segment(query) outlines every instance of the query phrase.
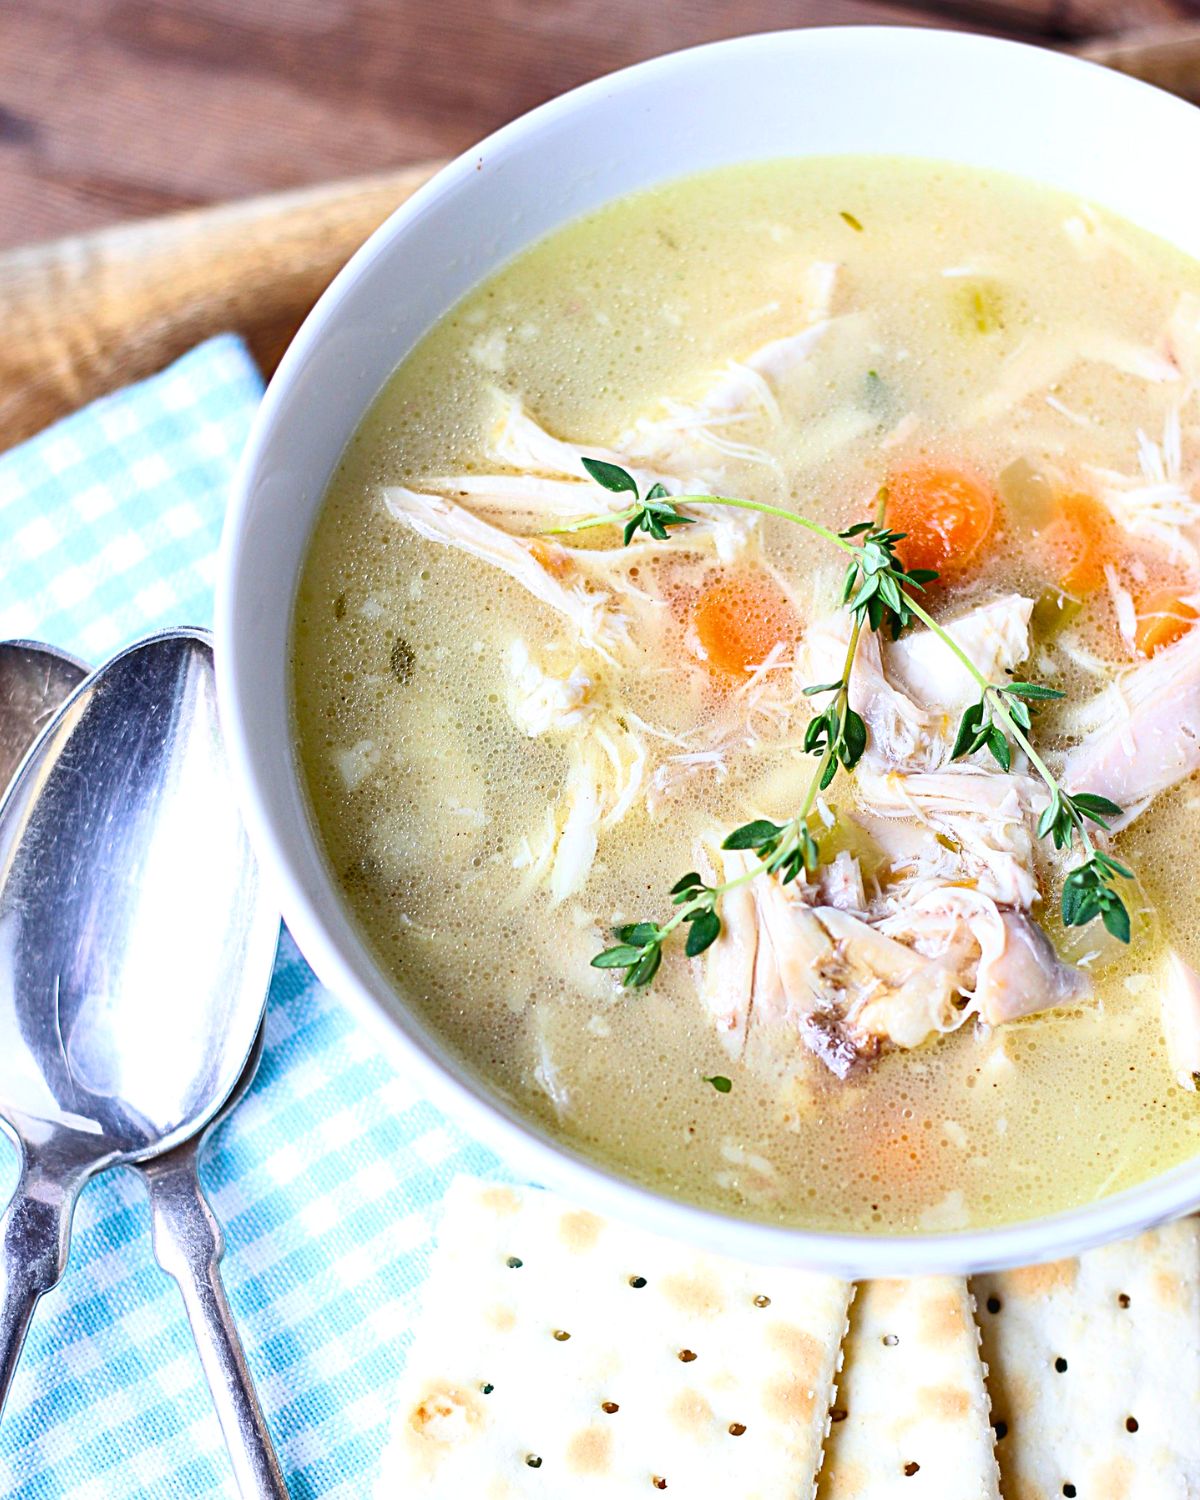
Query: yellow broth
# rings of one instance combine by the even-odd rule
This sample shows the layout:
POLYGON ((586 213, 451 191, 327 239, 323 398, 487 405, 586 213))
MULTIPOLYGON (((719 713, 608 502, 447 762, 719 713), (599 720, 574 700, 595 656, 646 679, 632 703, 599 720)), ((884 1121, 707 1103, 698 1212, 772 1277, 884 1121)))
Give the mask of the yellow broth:
MULTIPOLYGON (((803 1087, 785 1110, 769 1080, 730 1060, 718 1041, 677 944, 650 989, 630 991, 588 964, 616 920, 665 919, 671 883, 695 864, 695 844, 753 816, 787 817, 808 784, 813 762, 798 751, 760 747, 729 756, 723 777, 696 769, 652 818, 641 804, 604 834, 587 884, 559 907, 513 861, 553 803, 565 772, 565 740, 527 737, 508 718, 501 682, 510 639, 571 645, 562 621, 496 568, 412 534, 385 510, 381 486, 489 468, 483 449, 495 387, 517 394, 545 428, 581 444, 606 444, 663 396, 695 393, 714 370, 791 331, 798 278, 814 260, 838 263, 840 309, 854 320, 795 383, 767 435, 775 467, 728 459, 725 493, 783 504, 837 527, 864 516, 894 457, 879 447, 882 428, 912 415, 906 457, 964 466, 994 483, 1019 458, 1085 488, 1085 466, 1130 471, 1140 430, 1157 436, 1177 390, 1099 362, 1074 363, 1014 403, 998 399, 1018 359, 1085 337, 1151 351, 1181 292, 1200 292, 1200 267, 1142 232, 1049 190, 996 174, 906 160, 849 158, 766 163, 708 174, 623 200, 548 237, 474 291, 422 340, 389 380, 343 456, 313 534, 294 614, 296 744, 314 815, 338 887, 395 984, 467 1066, 560 1136, 628 1175, 683 1198, 773 1222, 827 1230, 907 1231, 992 1225, 1066 1209, 1128 1186, 1190 1157, 1200 1145, 1200 1105, 1173 1080, 1164 1055, 1155 989, 1164 931, 1191 957, 1198 952, 1192 894, 1200 846, 1194 786, 1159 799, 1114 846, 1136 861, 1158 916, 1099 977, 1093 1001, 991 1030, 970 1026, 914 1051, 893 1051, 841 1082, 811 1057, 798 1057, 803 1087), (882 416, 868 431, 839 432, 839 413, 861 407, 869 379, 882 416), (703 1079, 730 1076, 725 1095, 703 1079)), ((1047 581, 1016 496, 982 567, 937 601, 943 614, 1010 589, 1042 596, 1047 581)), ((834 609, 842 561, 821 541, 774 520, 764 526, 765 550, 807 617, 834 609)), ((685 732, 712 708, 682 689, 669 663, 615 675, 619 700, 644 720, 685 732)), ((1040 638, 1033 646, 1040 678, 1078 698, 1096 689, 1085 668, 1040 638)), ((1111 621, 1086 607, 1071 628, 1080 654, 1111 652, 1111 621)), ((647 738, 648 774, 676 750, 668 740, 647 738)), ((1185 412, 1184 455, 1196 450, 1196 405, 1185 412)))

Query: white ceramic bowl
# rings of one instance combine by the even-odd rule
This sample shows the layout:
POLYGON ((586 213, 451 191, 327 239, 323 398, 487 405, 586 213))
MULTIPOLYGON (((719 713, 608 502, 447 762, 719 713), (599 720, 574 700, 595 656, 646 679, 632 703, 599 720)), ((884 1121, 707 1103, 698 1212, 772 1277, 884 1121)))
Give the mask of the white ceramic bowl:
POLYGON ((890 152, 1010 170, 1100 202, 1200 257, 1200 195, 1187 189, 1183 162, 1200 162, 1200 111, 1135 81, 1050 52, 972 36, 910 29, 842 28, 765 34, 667 56, 585 86, 519 119, 452 163, 392 216, 339 275, 303 326, 270 385, 242 462, 224 537, 216 626, 222 713, 252 837, 297 943, 324 982, 350 1006, 424 1090, 530 1175, 594 1206, 673 1235, 752 1259, 810 1265, 856 1276, 963 1271, 1061 1256, 1182 1212, 1200 1202, 1200 1160, 1112 1198, 1058 1216, 987 1231, 907 1237, 819 1234, 771 1227, 714 1213, 639 1188, 549 1138, 463 1069, 380 970, 338 898, 300 792, 289 712, 289 625, 299 570, 327 480, 366 408, 392 370, 432 324, 481 279, 546 232, 618 195, 684 174, 742 160, 829 153, 890 152))

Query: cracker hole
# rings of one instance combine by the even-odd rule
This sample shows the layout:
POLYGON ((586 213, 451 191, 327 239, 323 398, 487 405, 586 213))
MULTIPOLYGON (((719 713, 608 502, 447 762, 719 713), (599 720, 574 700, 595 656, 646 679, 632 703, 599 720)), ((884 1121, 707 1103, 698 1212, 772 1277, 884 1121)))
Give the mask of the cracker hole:
POLYGON ((1006 1420, 1000 1419, 993 1423, 995 1437, 997 1441, 1003 1440, 1007 1436, 1008 1430, 1008 1425, 1006 1420))
POLYGON ((520 1269, 524 1264, 523 1260, 515 1256, 509 1256, 506 1261, 506 1266, 511 1269, 520 1269))
POLYGON ((891 1347, 897 1346, 899 1342, 898 1336, 894 1334, 888 1334, 883 1336, 881 1341, 884 1346, 891 1347))
POLYGON ((760 1293, 753 1298, 753 1305, 757 1308, 765 1308, 769 1306, 771 1302, 770 1297, 760 1293))
POLYGON ((986 1303, 986 1308, 989 1313, 994 1315, 999 1313, 1002 1307, 1002 1303, 999 1297, 992 1295, 987 1298, 986 1303))
POLYGON ((628 1281, 629 1286, 634 1289, 642 1289, 647 1285, 647 1281, 645 1277, 639 1276, 631 1276, 628 1281))
POLYGON ((1066 1372, 1068 1368, 1068 1362, 1063 1356, 1057 1356, 1054 1362, 1054 1367, 1057 1372, 1061 1374, 1066 1372))
POLYGON ((829 1414, 831 1423, 838 1423, 845 1420, 848 1414, 846 1408, 835 1407, 830 1408, 829 1414))
POLYGON ((619 1404, 611 1401, 605 1401, 601 1403, 601 1410, 607 1414, 616 1414, 619 1410, 619 1404))
POLYGON ((1136 1433, 1139 1428, 1139 1424, 1136 1418, 1132 1416, 1128 1416, 1125 1421, 1125 1428, 1128 1433, 1136 1433))
POLYGON ((679 1351, 678 1357, 681 1362, 686 1363, 693 1362, 697 1357, 696 1353, 690 1349, 685 1348, 679 1351))
POLYGON ((909 1461, 904 1465, 903 1472, 906 1477, 911 1477, 915 1475, 919 1472, 920 1464, 914 1461, 909 1461))
POLYGON ((1130 1306, 1131 1300, 1128 1294, 1122 1292, 1117 1295, 1118 1304, 1122 1309, 1126 1309, 1130 1306))
POLYGON ((526 1465, 531 1468, 538 1469, 542 1466, 542 1461, 541 1457, 535 1454, 527 1454, 525 1460, 526 1465))
POLYGON ((738 1422, 733 1422, 729 1424, 728 1430, 730 1434, 735 1437, 739 1437, 745 1433, 747 1429, 745 1424, 738 1422))

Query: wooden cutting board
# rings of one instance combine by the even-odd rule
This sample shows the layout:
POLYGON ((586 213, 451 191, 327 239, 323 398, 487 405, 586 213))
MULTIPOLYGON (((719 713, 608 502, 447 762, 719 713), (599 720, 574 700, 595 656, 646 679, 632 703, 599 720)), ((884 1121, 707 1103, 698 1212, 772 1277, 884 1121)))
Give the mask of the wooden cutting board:
MULTIPOLYGON (((123 225, 109 230, 0 254, 0 451, 96 397, 152 373, 211 334, 229 329, 244 335, 265 374, 270 374, 300 322, 338 269, 386 216, 436 170, 435 162, 386 174, 123 225)), ((1200 23, 1153 28, 1086 43, 1076 51, 1200 103, 1200 23)))

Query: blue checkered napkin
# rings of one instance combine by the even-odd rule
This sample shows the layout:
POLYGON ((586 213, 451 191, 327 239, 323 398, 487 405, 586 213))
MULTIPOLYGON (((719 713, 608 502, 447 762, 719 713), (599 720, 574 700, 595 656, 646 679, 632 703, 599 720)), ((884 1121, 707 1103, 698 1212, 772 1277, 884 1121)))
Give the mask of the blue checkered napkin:
MULTIPOLYGON (((228 1236, 223 1275, 294 1500, 366 1498, 386 1431, 390 1390, 407 1348, 417 1289, 427 1270, 434 1208, 456 1172, 501 1173, 500 1163, 419 1097, 316 981, 285 933, 271 986, 265 1057, 250 1096, 211 1141, 202 1176, 228 1236)), ((227 336, 205 344, 150 381, 99 402, 0 459, 0 635, 50 640, 94 661, 155 627, 209 622, 216 545, 228 484, 261 392, 261 379, 239 340, 227 336)), ((80 1200, 67 1276, 39 1306, 0 1432, 0 1494, 18 1500, 201 1500, 237 1493, 177 1291, 152 1261, 145 1191, 133 1173, 118 1170, 90 1183, 80 1200)), ((5 1145, 5 1194, 15 1179, 15 1157, 5 1145)))

